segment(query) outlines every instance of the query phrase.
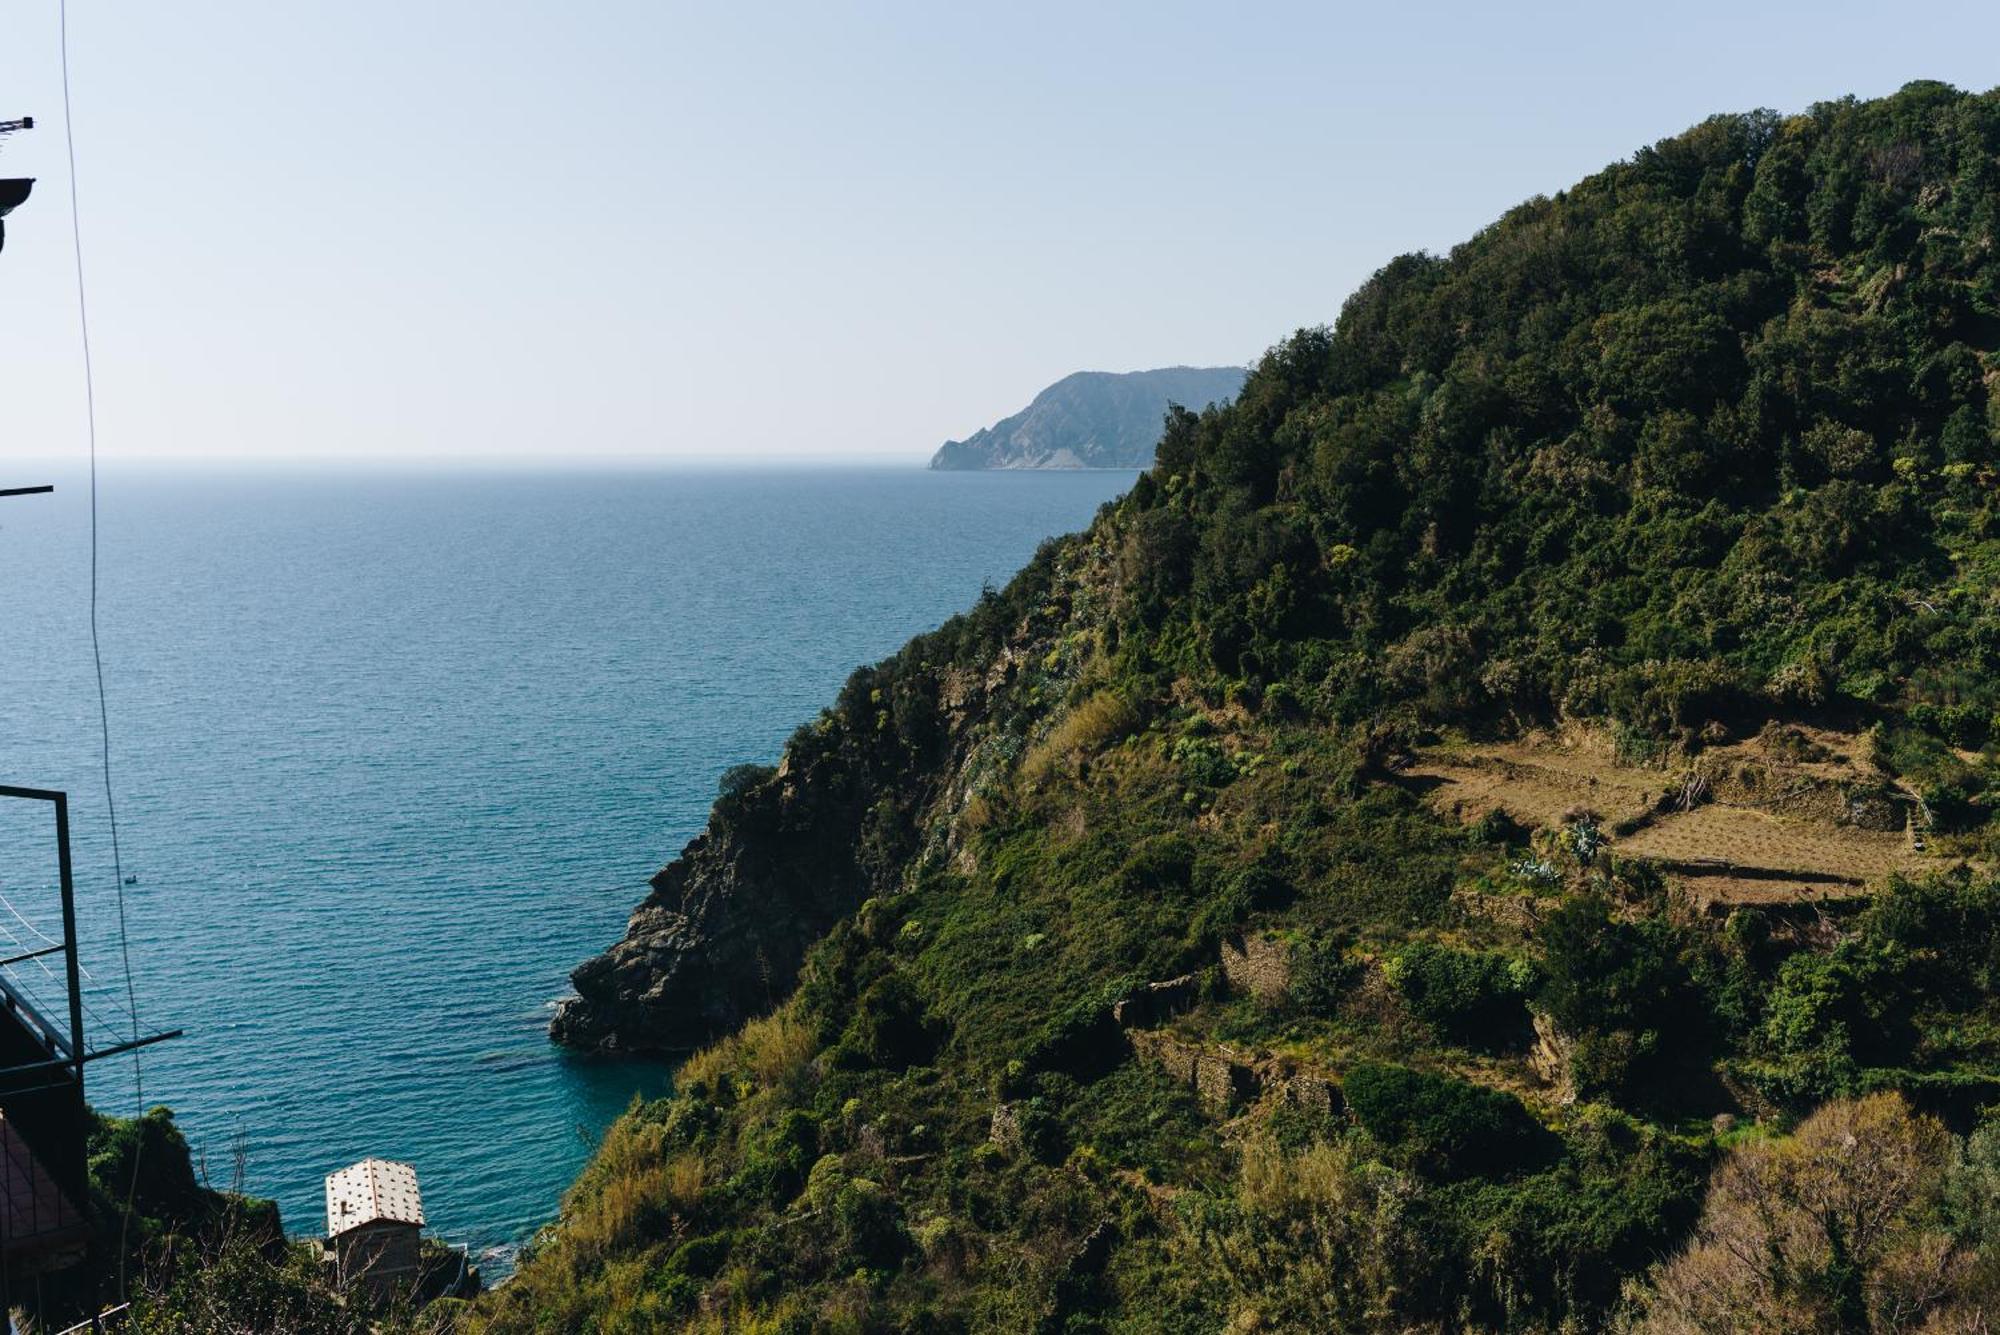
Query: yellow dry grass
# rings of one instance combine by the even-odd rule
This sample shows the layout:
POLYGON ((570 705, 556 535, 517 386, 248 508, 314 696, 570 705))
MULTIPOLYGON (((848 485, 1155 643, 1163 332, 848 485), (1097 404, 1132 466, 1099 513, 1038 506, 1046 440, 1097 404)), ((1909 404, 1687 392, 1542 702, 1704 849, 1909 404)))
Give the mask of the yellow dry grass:
POLYGON ((1018 770, 1020 782, 1031 787, 1059 768, 1073 768, 1079 760, 1132 728, 1135 716, 1129 703, 1115 691, 1103 690, 1093 694, 1075 707, 1023 756, 1018 770))
POLYGON ((725 1074, 762 1088, 776 1085, 799 1071, 810 1061, 816 1049, 813 1033, 796 1018, 790 1005, 748 1022, 739 1032, 695 1054, 684 1063, 675 1076, 681 1086, 715 1088, 725 1074))
POLYGON ((1710 805, 1662 819, 1615 844, 1617 853, 1678 864, 1719 863, 1720 869, 1743 868, 1796 874, 1802 879, 1837 879, 1863 883, 1881 880, 1913 857, 1906 836, 1814 821, 1792 820, 1741 807, 1710 805))
POLYGON ((1403 772, 1408 778, 1437 781, 1431 798, 1441 809, 1470 822, 1498 809, 1524 824, 1539 826, 1558 824, 1573 808, 1586 807, 1611 824, 1641 816, 1665 788, 1668 776, 1657 772, 1618 768, 1594 757, 1534 752, 1522 747, 1495 747, 1436 757, 1426 757, 1403 772))
POLYGON ((1341 1142, 1314 1144, 1296 1155, 1288 1155, 1268 1136, 1248 1139, 1242 1146, 1238 1187, 1240 1201, 1246 1210, 1270 1214, 1284 1213, 1303 1207, 1344 1207, 1353 1193, 1353 1179, 1357 1166, 1354 1152, 1341 1142))

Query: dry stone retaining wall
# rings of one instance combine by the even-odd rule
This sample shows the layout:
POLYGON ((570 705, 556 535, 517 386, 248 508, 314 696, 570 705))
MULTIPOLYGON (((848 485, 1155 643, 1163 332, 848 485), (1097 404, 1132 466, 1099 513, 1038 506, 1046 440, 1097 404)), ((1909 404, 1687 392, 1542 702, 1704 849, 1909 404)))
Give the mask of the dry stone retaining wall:
POLYGON ((1261 933, 1227 939, 1221 944, 1221 963, 1225 978, 1232 992, 1253 997, 1268 1004, 1281 1001, 1288 995, 1291 978, 1289 943, 1261 933))

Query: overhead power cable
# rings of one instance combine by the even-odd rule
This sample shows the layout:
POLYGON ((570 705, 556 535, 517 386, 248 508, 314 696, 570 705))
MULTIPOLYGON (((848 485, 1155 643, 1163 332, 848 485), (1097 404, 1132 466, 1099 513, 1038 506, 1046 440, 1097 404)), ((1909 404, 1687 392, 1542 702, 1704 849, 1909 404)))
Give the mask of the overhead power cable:
MULTIPOLYGON (((126 1009, 133 1022, 132 1040, 136 1045, 141 1037, 130 953, 121 854, 112 777, 108 712, 99 624, 99 523, 96 410, 78 188, 68 40, 67 0, 58 0, 60 63, 77 300, 84 381, 89 464, 90 559, 89 622, 100 726, 100 756, 114 871, 119 939, 126 994, 126 1009)), ((121 1216, 119 1251, 119 1296, 128 1298, 126 1262, 129 1227, 136 1194, 144 1136, 135 1136, 130 1178, 121 1216)), ((132 1048, 136 1117, 144 1114, 143 1067, 140 1049, 132 1048)))

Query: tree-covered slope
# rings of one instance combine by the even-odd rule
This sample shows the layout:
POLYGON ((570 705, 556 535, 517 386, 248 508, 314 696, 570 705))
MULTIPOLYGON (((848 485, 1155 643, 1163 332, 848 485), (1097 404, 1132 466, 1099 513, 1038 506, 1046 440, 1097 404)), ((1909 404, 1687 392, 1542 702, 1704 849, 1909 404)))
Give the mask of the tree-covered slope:
POLYGON ((1028 407, 962 440, 944 443, 931 460, 932 469, 959 470, 1039 468, 1143 468, 1150 465, 1162 417, 1171 404, 1197 409, 1230 401, 1240 389, 1246 374, 1241 367, 1201 368, 1183 366, 1128 373, 1076 372, 1041 391, 1028 407))
POLYGON ((473 1313, 486 1330, 1689 1330, 1738 1310, 1756 1330, 1978 1330, 1994 1316, 2000 1085, 2000 886, 1991 878, 2000 579, 2000 100, 1921 83, 1880 101, 1717 118, 1504 218, 1448 255, 1396 259, 1350 300, 1336 323, 1275 347, 1229 407, 1171 418, 1152 470, 1084 534, 1049 544, 1005 591, 854 679, 774 771, 735 776, 691 859, 664 872, 625 946, 579 976, 582 1041, 627 1049, 716 1041, 681 1067, 674 1094, 623 1117, 515 1278, 473 1313), (1741 828, 1877 850, 1894 875, 1737 865, 1722 847, 1741 828), (1880 1151, 1866 1175, 1835 1162, 1862 1134, 1880 1151), (1497 797, 1481 811, 1441 799, 1457 783, 1497 797), (758 999, 728 969, 759 960, 758 999))

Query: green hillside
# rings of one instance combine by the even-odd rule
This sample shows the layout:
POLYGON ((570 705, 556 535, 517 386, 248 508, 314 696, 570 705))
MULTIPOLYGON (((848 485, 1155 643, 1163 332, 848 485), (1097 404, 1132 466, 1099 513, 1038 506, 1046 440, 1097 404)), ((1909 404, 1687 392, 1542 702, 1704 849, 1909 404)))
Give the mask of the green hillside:
MULTIPOLYGON (((659 952, 632 949, 584 975, 575 1032, 627 1049, 719 1036, 679 1071, 676 1093, 622 1118, 514 1280, 481 1301, 470 1324, 488 1330, 1204 1331, 1975 1330, 2000 1313, 2000 1127, 2000 891, 1991 877, 2000 708, 2000 97, 1917 83, 1888 99, 1716 118, 1502 219, 1449 254, 1395 259, 1348 301, 1337 322, 1274 347, 1229 407, 1169 419, 1152 470, 1084 534, 1049 544, 1008 588, 854 680, 773 771, 735 774, 691 860, 656 881, 655 914, 791 976, 773 915, 818 935, 776 1011, 645 1009, 659 952)), ((672 982, 715 994, 691 954, 672 982)))

